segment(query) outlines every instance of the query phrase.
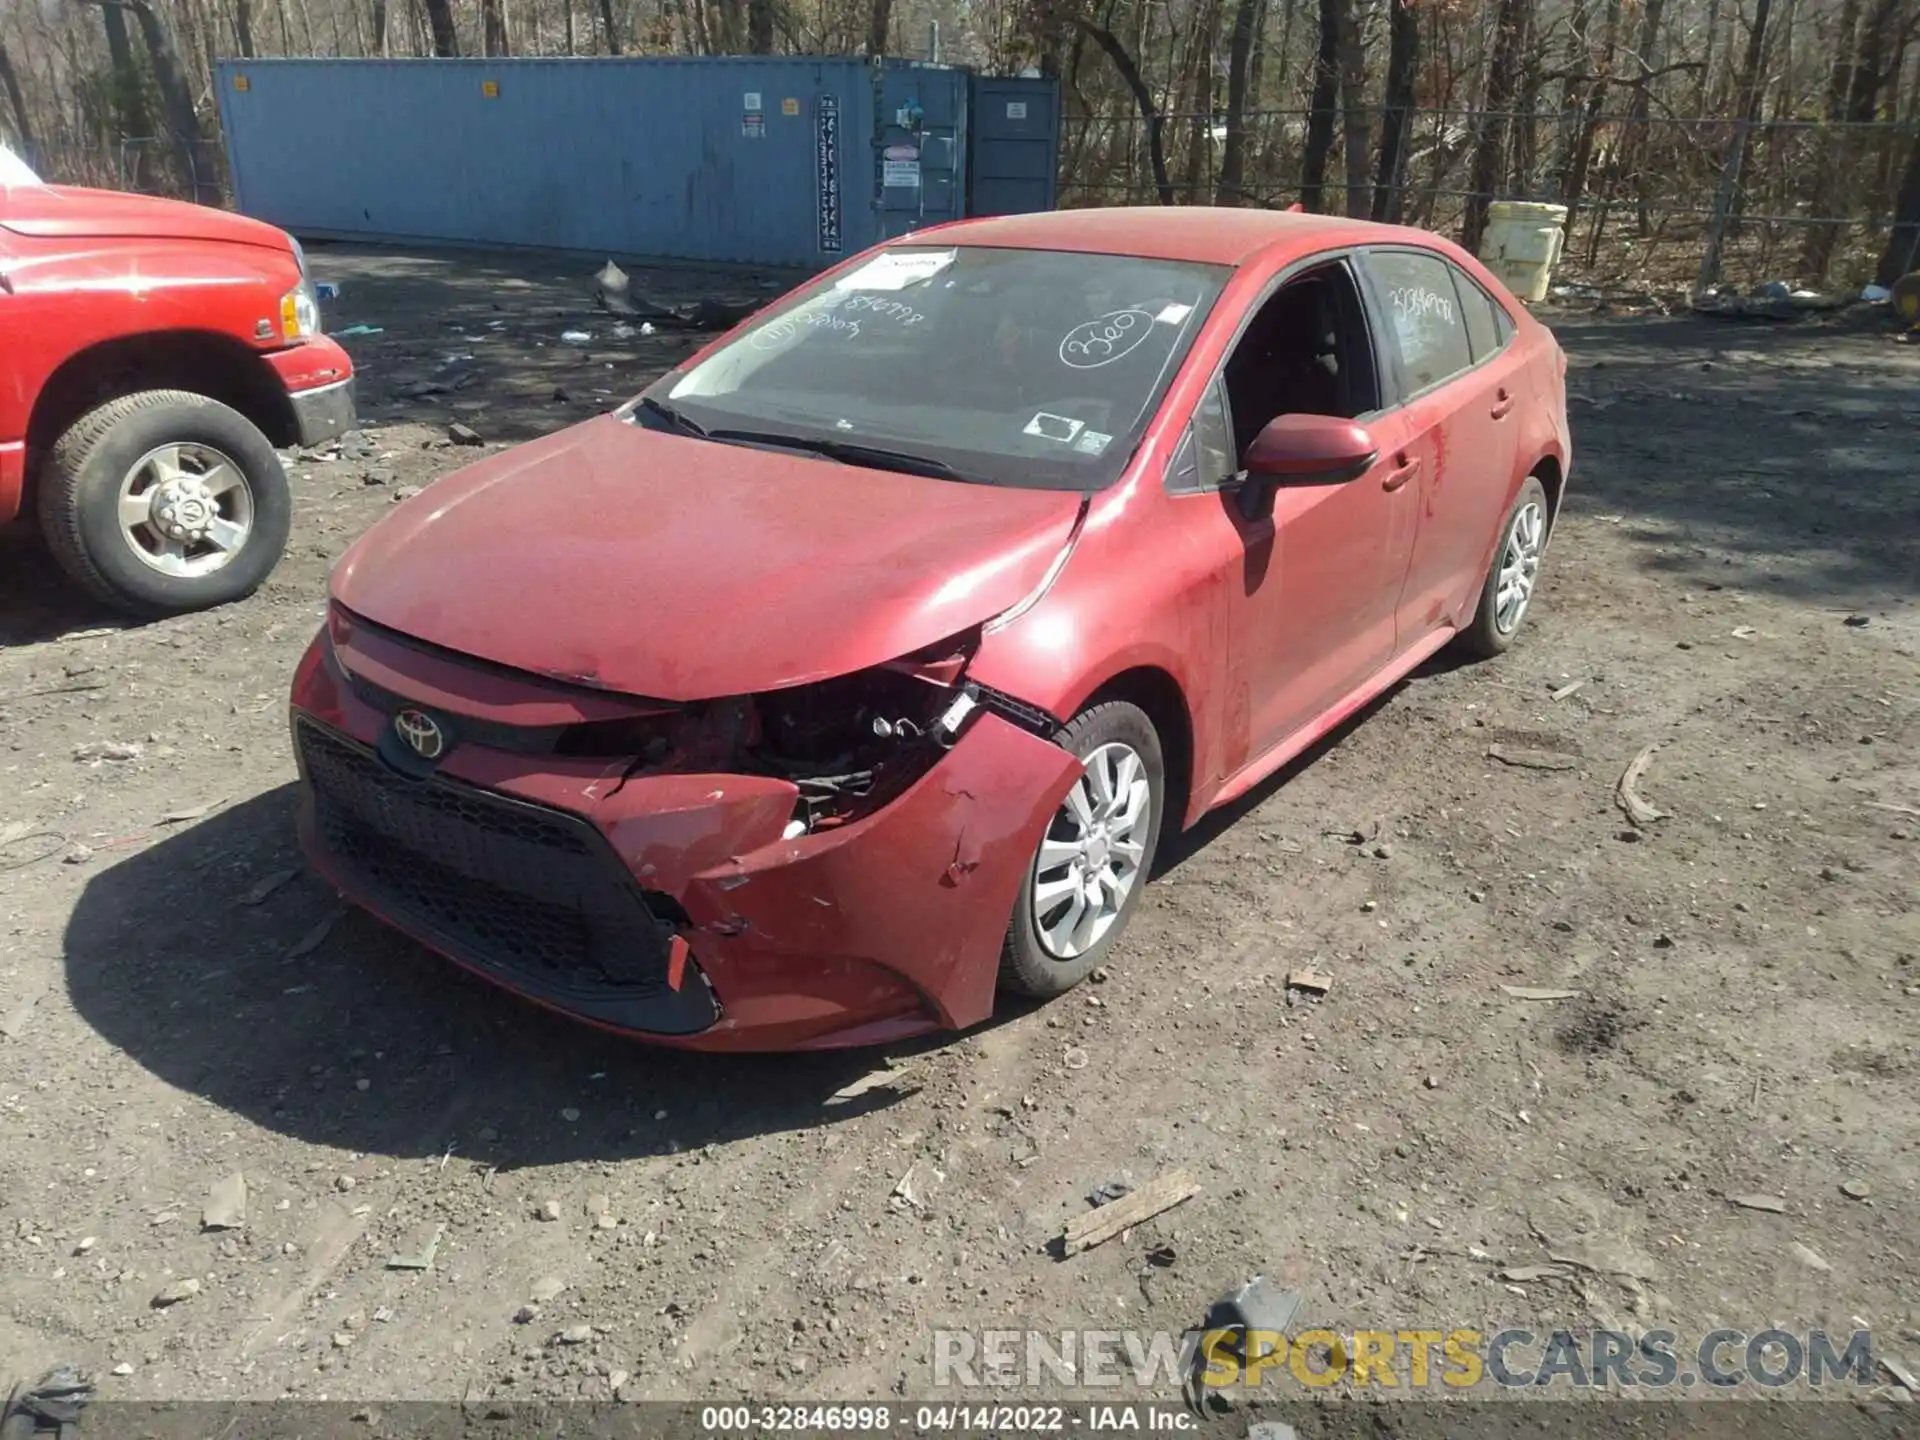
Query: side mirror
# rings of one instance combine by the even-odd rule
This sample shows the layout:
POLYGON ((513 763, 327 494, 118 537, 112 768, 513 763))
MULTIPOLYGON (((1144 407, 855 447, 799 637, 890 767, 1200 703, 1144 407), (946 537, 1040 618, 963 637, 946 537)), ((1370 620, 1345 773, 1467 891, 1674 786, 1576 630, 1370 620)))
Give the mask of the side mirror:
POLYGON ((1269 511, 1276 486, 1288 484, 1337 484, 1356 478, 1371 466, 1379 452, 1366 428, 1349 419, 1315 414, 1285 414, 1269 422, 1252 442, 1243 458, 1245 475, 1239 491, 1242 513, 1250 520, 1269 511))

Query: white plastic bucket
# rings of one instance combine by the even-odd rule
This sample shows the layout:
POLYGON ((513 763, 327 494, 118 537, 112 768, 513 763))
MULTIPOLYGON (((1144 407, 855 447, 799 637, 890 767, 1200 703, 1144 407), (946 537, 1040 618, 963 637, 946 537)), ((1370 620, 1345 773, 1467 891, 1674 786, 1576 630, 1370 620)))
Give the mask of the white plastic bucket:
POLYGON ((1526 202, 1495 202, 1489 206, 1488 221, 1479 256, 1517 297, 1531 304, 1545 299, 1548 293, 1553 269, 1564 247, 1567 206, 1526 202))

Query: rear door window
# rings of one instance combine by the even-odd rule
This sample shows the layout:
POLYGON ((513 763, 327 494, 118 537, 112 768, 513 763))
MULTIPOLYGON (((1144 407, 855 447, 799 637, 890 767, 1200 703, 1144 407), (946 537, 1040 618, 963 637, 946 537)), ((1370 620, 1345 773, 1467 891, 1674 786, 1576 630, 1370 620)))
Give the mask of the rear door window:
POLYGON ((1438 256, 1409 251, 1372 251, 1365 257, 1387 332, 1394 338, 1401 359, 1406 391, 1410 396, 1444 382, 1474 364, 1474 350, 1449 262, 1438 256))
POLYGON ((1505 344, 1509 331, 1502 327, 1495 303, 1472 279, 1455 268, 1453 274, 1474 361, 1478 363, 1492 356, 1505 344))

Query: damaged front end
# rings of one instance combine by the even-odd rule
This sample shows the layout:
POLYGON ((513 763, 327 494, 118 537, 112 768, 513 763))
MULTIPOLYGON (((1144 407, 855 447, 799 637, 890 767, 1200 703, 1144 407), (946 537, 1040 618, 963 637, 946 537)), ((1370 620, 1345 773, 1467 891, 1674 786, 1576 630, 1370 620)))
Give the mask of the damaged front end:
POLYGON ((316 864, 354 898, 451 958, 540 1002, 613 1028, 710 1048, 776 1048, 855 1043, 974 1023, 989 1014, 1002 934, 1038 835, 1080 767, 1050 740, 1051 720, 968 681, 977 630, 848 676, 758 694, 682 704, 645 701, 499 670, 383 632, 336 607, 295 680, 295 731, 303 775, 302 837, 316 864), (405 745, 401 714, 431 722, 444 748, 429 758, 405 745))

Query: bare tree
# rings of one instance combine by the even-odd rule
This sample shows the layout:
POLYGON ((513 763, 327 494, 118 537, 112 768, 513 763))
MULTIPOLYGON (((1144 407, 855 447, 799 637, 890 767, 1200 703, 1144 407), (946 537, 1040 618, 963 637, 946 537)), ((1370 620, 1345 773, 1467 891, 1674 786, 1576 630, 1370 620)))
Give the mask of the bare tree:
POLYGON ((1697 294, 1707 291, 1719 280, 1727 228, 1737 205, 1741 178, 1751 139, 1751 130, 1758 117, 1761 100, 1761 66, 1765 51, 1771 0, 1758 0, 1739 80, 1742 110, 1725 162, 1695 287, 1697 294))
POLYGON ((1334 138, 1338 92, 1340 41, 1346 0, 1318 0, 1318 44, 1314 64, 1312 93, 1301 175, 1301 199, 1308 210, 1323 211, 1327 172, 1334 138))
POLYGON ((203 151, 204 139, 170 17, 148 0, 86 0, 101 5, 110 25, 123 8, 132 12, 140 28, 166 117, 167 126, 181 176, 195 201, 216 206, 222 197, 219 180, 203 151))
POLYGON ((1389 51, 1371 218, 1379 222, 1398 223, 1403 215, 1407 155, 1419 58, 1420 27, 1413 0, 1389 0, 1389 51))
POLYGON ((1904 275, 1920 267, 1920 136, 1916 136, 1911 146, 1895 208, 1895 222, 1890 231, 1876 270, 1876 281, 1884 286, 1891 286, 1904 275))
POLYGON ((1106 54, 1135 100, 1145 126, 1154 185, 1161 205, 1175 204, 1175 193, 1165 157, 1162 116, 1145 81, 1132 57, 1111 30, 1076 15, 1072 22, 1106 54))
MULTIPOLYGON (((251 0, 234 0, 232 15, 232 25, 236 44, 242 57, 252 59, 256 54, 252 25, 252 9, 251 0)), ((379 13, 384 15, 384 0, 379 0, 379 13)))
POLYGON ((4 41, 0 41, 0 85, 6 92, 12 112, 12 124, 16 137, 23 148, 31 149, 33 145, 33 131, 23 91, 4 41))
POLYGON ((456 58, 459 54, 458 39, 450 0, 424 0, 424 6, 431 31, 433 56, 441 58, 456 58))
POLYGON ((751 53, 763 55, 772 54, 774 49, 774 0, 747 0, 748 49, 751 53))
POLYGON ((1337 47, 1343 124, 1342 144, 1346 181, 1346 215, 1365 218, 1371 207, 1369 136, 1371 127, 1366 92, 1366 66, 1354 0, 1341 0, 1337 47))
POLYGON ((511 53, 506 14, 504 8, 505 0, 481 0, 483 47, 483 54, 490 57, 507 55, 511 53))
POLYGON ((1461 243, 1470 251, 1477 251, 1485 229, 1488 208, 1500 180, 1511 121, 1510 111, 1516 86, 1520 43, 1527 29, 1529 0, 1498 0, 1494 48, 1484 91, 1483 116, 1473 154, 1461 243))
POLYGON ((1236 0, 1230 36, 1224 141, 1214 195, 1214 204, 1235 206, 1243 204, 1247 142, 1246 113, 1248 101, 1249 78, 1259 0, 1236 0))

